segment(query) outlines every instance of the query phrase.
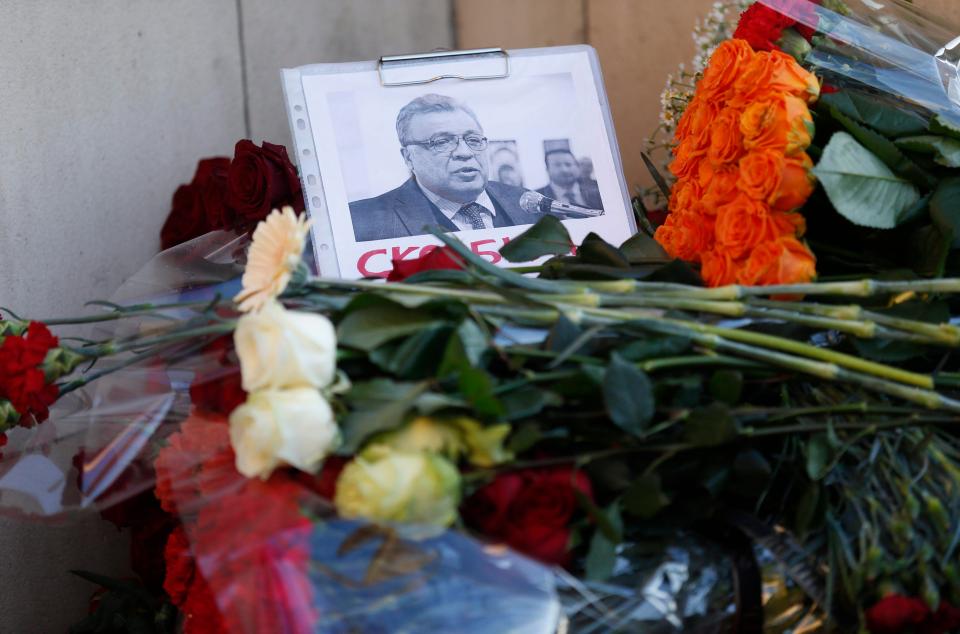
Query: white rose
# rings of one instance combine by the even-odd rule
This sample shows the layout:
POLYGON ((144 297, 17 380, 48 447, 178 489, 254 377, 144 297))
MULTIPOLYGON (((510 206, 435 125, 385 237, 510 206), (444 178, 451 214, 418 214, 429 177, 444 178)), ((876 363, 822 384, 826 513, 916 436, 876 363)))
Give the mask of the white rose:
POLYGON ((339 432, 331 407, 315 388, 297 388, 286 390, 264 390, 250 394, 246 402, 234 410, 229 417, 231 443, 236 454, 236 469, 245 476, 267 478, 276 467, 285 464, 309 473, 317 473, 324 459, 339 444, 339 432))
POLYGON ((249 393, 265 389, 279 389, 295 387, 324 388, 334 380, 336 365, 336 336, 333 324, 323 315, 286 310, 279 302, 270 302, 259 312, 247 314, 240 318, 234 334, 234 340, 241 367, 243 389, 249 393))

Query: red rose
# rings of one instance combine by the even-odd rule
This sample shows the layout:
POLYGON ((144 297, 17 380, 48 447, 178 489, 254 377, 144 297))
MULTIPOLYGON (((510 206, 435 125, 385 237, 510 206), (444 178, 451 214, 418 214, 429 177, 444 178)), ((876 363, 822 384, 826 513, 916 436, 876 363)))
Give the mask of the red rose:
POLYGON ((463 269, 462 260, 449 246, 431 248, 427 247, 422 250, 420 258, 412 259, 393 259, 393 268, 387 277, 388 281, 397 282, 402 281, 418 273, 431 270, 454 270, 463 269))
POLYGON ((925 602, 918 598, 908 597, 897 594, 893 594, 885 597, 866 611, 867 627, 872 634, 899 634, 908 628, 920 625, 930 616, 930 611, 925 602))
POLYGON ((304 205, 299 177, 283 146, 263 142, 262 147, 258 147, 249 140, 243 139, 236 144, 234 157, 228 173, 227 201, 243 222, 252 223, 262 220, 274 209, 289 205, 299 212, 304 210, 304 205))
POLYGON ((464 508, 464 518, 486 535, 503 541, 517 550, 546 563, 564 565, 569 563, 568 547, 570 535, 569 525, 578 505, 575 492, 579 490, 588 496, 592 496, 590 482, 583 473, 569 468, 561 467, 551 469, 518 471, 501 475, 469 499, 464 508))
POLYGON ((26 332, 21 336, 7 335, 0 344, 0 399, 8 400, 22 418, 21 425, 27 426, 35 422, 41 422, 49 416, 49 406, 54 403, 59 395, 58 387, 54 384, 48 384, 41 366, 49 351, 59 345, 58 338, 54 336, 45 325, 39 322, 31 322, 26 332))
POLYGON ((948 634, 960 630, 960 609, 956 608, 944 601, 941 604, 936 613, 932 615, 929 621, 922 630, 924 634, 948 634))
POLYGON ((227 175, 231 160, 223 156, 200 160, 191 184, 180 186, 174 194, 171 211, 161 230, 161 249, 166 249, 190 240, 213 230, 233 226, 233 214, 226 205, 227 175))

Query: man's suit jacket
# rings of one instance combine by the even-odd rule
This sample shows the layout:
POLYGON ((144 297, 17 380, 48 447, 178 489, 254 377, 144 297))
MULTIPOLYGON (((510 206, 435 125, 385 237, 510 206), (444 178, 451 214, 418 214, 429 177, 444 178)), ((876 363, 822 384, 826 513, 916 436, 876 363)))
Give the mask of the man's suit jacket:
MULTIPOLYGON (((589 181, 581 180, 579 182, 581 190, 581 195, 583 196, 586 208, 600 210, 604 209, 598 186, 595 181, 589 181)), ((550 184, 547 185, 535 191, 549 198, 554 199, 555 194, 550 184)))
MULTIPOLYGON (((412 177, 401 186, 379 196, 354 202, 349 205, 355 237, 358 242, 421 235, 427 234, 426 226, 440 226, 446 231, 455 232, 459 230, 423 193, 413 177, 412 177)), ((520 196, 527 190, 494 181, 488 181, 486 191, 495 206, 494 227, 534 224, 543 216, 539 214, 530 214, 519 207, 520 196)))

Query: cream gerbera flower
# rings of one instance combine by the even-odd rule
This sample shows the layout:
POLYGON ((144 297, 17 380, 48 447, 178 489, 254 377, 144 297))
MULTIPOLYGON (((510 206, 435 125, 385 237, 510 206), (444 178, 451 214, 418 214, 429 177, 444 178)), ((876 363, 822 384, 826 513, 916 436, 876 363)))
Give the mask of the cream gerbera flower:
POLYGON ((273 210, 267 218, 260 222, 253 234, 253 241, 249 249, 247 265, 242 280, 242 290, 233 300, 239 304, 239 309, 244 312, 257 310, 280 295, 289 283, 292 274, 299 265, 310 223, 305 214, 298 217, 291 206, 286 206, 281 210, 273 210))

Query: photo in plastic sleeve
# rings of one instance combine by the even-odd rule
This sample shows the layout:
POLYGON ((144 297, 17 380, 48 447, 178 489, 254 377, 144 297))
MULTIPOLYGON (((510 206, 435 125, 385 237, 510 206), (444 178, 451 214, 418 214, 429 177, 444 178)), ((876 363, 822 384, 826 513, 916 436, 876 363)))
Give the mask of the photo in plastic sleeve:
POLYGON ((421 86, 381 87, 373 71, 304 77, 304 88, 339 267, 341 277, 385 277, 395 260, 415 258, 439 242, 428 230, 431 226, 453 234, 495 264, 506 264, 496 251, 548 213, 562 219, 576 242, 591 232, 619 245, 634 232, 630 212, 586 54, 529 59, 519 70, 535 71, 541 63, 549 68, 492 81, 445 80, 421 86), (562 69, 576 58, 583 58, 579 68, 562 69))

